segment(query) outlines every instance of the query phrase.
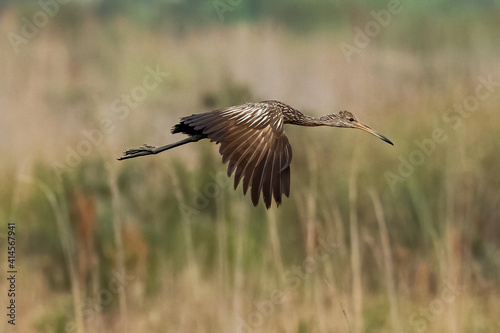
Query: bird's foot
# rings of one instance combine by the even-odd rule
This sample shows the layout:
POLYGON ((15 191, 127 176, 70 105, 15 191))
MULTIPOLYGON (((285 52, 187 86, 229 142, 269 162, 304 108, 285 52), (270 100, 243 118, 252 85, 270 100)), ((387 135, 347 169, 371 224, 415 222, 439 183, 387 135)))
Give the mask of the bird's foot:
POLYGON ((145 144, 138 148, 127 149, 129 150, 125 151, 123 156, 119 158, 118 159, 118 160, 122 160, 126 159, 131 158, 148 155, 157 153, 156 149, 158 148, 156 147, 145 144))

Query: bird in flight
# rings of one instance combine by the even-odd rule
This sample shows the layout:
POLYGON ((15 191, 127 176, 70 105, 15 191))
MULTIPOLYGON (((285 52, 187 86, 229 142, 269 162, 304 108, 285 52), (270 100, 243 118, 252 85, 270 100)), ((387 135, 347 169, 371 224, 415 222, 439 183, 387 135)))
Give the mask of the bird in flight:
POLYGON ((258 204, 261 192, 266 208, 270 208, 273 196, 278 207, 281 203, 283 193, 288 197, 290 192, 290 165, 292 158, 292 150, 284 129, 285 124, 304 126, 325 126, 349 128, 358 128, 374 135, 386 142, 393 145, 389 139, 363 124, 351 113, 347 111, 343 111, 319 117, 313 117, 305 115, 287 104, 274 100, 253 103, 248 103, 184 117, 171 130, 172 134, 181 133, 188 135, 185 139, 168 145, 157 147, 144 145, 139 148, 126 150, 120 160, 159 153, 166 150, 203 139, 207 139, 220 145, 219 149, 223 163, 229 162, 227 172, 229 177, 234 173, 234 190, 243 179, 243 191, 244 195, 251 187, 251 197, 254 207, 258 204))

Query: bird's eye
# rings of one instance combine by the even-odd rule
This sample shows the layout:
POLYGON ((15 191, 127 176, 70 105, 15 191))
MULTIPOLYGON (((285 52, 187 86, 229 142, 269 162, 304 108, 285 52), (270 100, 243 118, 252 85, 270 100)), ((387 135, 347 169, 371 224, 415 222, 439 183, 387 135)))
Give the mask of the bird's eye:
POLYGON ((352 122, 354 121, 354 118, 349 118, 349 121, 352 122))

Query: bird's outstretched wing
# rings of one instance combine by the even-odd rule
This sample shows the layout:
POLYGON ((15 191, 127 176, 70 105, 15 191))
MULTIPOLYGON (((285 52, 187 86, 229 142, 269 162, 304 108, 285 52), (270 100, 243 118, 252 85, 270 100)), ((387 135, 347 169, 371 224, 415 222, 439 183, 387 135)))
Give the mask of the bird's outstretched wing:
POLYGON ((243 191, 245 195, 250 185, 252 202, 256 206, 262 191, 265 206, 269 209, 273 196, 278 206, 281 204, 282 193, 289 197, 290 185, 290 164, 292 157, 292 150, 283 128, 284 121, 282 112, 275 104, 262 103, 249 103, 218 110, 202 114, 198 114, 182 118, 179 124, 173 129, 173 133, 182 132, 188 134, 198 133, 221 145, 219 151, 223 158, 223 163, 229 162, 227 172, 229 177, 235 171, 234 188, 238 186, 239 182, 243 179, 243 191))

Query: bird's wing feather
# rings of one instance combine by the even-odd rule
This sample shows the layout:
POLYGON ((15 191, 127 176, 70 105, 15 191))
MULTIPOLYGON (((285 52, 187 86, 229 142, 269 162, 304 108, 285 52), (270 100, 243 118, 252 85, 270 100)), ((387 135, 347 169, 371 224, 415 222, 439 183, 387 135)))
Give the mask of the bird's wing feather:
POLYGON ((237 187, 243 178, 243 190, 245 195, 250 185, 252 202, 257 206, 261 192, 265 205, 269 209, 273 196, 278 206, 281 204, 282 193, 289 197, 290 185, 290 164, 292 157, 290 145, 283 128, 283 114, 278 108, 266 103, 249 103, 197 115, 188 116, 181 119, 181 123, 189 126, 207 136, 210 140, 220 144, 219 151, 223 158, 223 163, 229 162, 228 167, 228 176, 235 172, 234 186, 237 187))

